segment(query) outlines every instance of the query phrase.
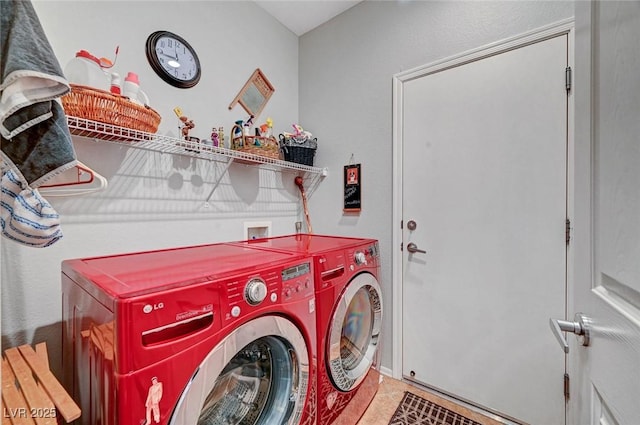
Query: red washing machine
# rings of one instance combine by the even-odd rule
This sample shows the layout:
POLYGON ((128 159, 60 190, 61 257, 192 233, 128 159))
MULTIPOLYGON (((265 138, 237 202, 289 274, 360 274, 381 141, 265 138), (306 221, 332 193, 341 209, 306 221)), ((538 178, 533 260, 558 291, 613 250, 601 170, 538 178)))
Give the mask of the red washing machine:
POLYGON ((168 424, 172 425, 227 424, 316 424, 316 317, 312 259, 300 254, 270 251, 226 244, 209 245, 64 261, 62 265, 63 317, 63 382, 82 409, 81 423, 88 425, 117 425, 168 424))
POLYGON ((316 297, 318 352, 318 425, 334 424, 353 425, 358 421, 376 394, 379 384, 379 356, 378 349, 382 320, 382 297, 379 282, 379 249, 377 240, 303 234, 240 242, 243 246, 260 247, 278 252, 288 252, 312 256, 314 260, 316 297))

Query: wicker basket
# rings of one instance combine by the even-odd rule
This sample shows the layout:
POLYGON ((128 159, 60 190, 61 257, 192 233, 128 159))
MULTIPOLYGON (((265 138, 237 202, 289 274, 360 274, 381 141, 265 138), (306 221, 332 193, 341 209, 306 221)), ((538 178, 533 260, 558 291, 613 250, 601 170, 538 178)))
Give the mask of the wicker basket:
POLYGON ((285 136, 281 133, 279 136, 279 144, 283 154, 284 160, 308 166, 313 166, 315 153, 317 148, 317 138, 313 138, 285 136))
POLYGON ((71 84, 71 92, 62 97, 62 104, 67 115, 144 132, 153 133, 157 131, 161 118, 159 114, 150 107, 137 104, 122 96, 113 94, 105 91, 86 86, 71 84))
POLYGON ((241 135, 243 136, 234 137, 235 130, 238 129, 243 130, 235 124, 231 131, 232 138, 231 139, 231 149, 247 153, 274 159, 279 159, 280 153, 277 140, 273 137, 249 136, 241 135))

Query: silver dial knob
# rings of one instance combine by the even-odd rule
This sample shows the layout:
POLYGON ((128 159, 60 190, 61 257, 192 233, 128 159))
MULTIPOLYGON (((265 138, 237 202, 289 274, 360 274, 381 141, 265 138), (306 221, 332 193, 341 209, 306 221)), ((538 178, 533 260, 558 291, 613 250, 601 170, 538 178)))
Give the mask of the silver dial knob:
POLYGON ((356 264, 360 265, 364 264, 366 265, 367 263, 366 256, 363 252, 359 251, 358 250, 355 254, 355 260, 356 264))
POLYGON ((266 285, 264 281, 258 278, 254 278, 248 282, 245 288, 244 295, 246 301, 251 305, 258 305, 266 298, 267 294, 267 289, 266 285))

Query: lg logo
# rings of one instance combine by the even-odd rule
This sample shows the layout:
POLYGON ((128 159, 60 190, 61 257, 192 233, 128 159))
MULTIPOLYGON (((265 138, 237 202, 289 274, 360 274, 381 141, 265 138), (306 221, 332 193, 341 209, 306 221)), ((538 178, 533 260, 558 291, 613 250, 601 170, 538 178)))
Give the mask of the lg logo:
POLYGON ((143 308, 143 312, 147 314, 150 313, 155 310, 159 310, 164 308, 164 305, 161 301, 160 303, 154 304, 146 304, 143 308))

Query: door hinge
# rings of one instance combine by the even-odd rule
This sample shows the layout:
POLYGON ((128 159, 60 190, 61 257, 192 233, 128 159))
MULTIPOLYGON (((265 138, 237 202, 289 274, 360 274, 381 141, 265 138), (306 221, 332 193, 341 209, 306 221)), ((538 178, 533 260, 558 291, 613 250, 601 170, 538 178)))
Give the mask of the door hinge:
POLYGON ((568 401, 570 397, 570 378, 568 373, 565 373, 564 376, 564 393, 565 401, 568 401))
POLYGON ((400 227, 402 230, 403 228, 403 220, 401 220, 400 227))
POLYGON ((401 242, 400 246, 400 250, 403 251, 403 242, 401 242))
POLYGON ((570 219, 566 219, 565 226, 565 239, 567 246, 570 242, 571 236, 571 223, 570 219))
POLYGON ((566 91, 570 91, 572 87, 572 71, 571 67, 566 67, 565 72, 565 85, 566 91))

